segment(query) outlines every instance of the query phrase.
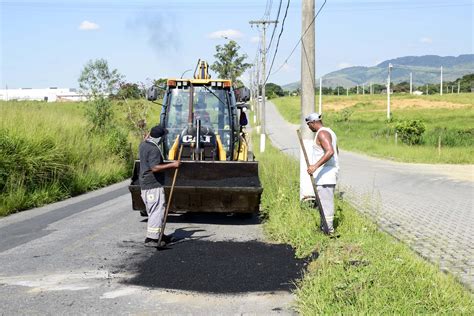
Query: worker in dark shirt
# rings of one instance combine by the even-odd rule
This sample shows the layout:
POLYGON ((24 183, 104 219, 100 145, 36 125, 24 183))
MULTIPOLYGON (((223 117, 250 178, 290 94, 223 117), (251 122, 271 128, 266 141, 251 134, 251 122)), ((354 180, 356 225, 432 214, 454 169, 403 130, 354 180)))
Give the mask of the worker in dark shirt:
POLYGON ((141 188, 141 195, 148 215, 147 232, 145 242, 145 246, 150 247, 163 247, 165 244, 173 241, 171 236, 167 236, 163 234, 162 241, 159 246, 158 242, 163 224, 166 204, 165 198, 164 187, 163 189, 165 179, 164 170, 172 168, 178 168, 180 163, 176 161, 168 163, 164 162, 161 150, 161 144, 167 131, 163 126, 157 125, 151 129, 139 147, 140 171, 139 180, 141 188))

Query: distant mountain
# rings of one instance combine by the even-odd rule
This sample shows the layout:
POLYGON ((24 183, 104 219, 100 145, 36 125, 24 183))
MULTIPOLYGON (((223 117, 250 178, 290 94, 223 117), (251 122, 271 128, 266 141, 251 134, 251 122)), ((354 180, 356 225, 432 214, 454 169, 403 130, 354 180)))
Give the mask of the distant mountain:
MULTIPOLYGON (((412 71, 414 85, 422 85, 428 83, 437 83, 440 79, 440 67, 443 66, 443 81, 452 81, 464 75, 474 73, 474 54, 464 54, 457 57, 451 56, 444 57, 435 55, 415 56, 407 56, 384 61, 377 65, 372 67, 355 66, 342 69, 327 74, 323 76, 323 86, 330 87, 342 86, 345 87, 352 87, 358 85, 373 83, 385 84, 387 79, 388 71, 388 64, 393 64, 391 79, 394 83, 409 81, 409 75, 412 71)), ((294 82, 281 86, 285 90, 294 90, 300 87, 300 82, 294 82)), ((319 79, 316 84, 319 86, 319 79)))

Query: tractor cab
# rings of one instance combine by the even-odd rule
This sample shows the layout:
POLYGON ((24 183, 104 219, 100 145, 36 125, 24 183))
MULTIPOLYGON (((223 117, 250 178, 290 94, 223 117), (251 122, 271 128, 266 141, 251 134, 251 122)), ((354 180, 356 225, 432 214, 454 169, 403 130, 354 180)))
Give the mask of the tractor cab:
MULTIPOLYGON (((168 130, 163 147, 163 154, 165 159, 176 159, 179 149, 183 147, 181 159, 186 160, 208 160, 212 161, 247 160, 246 135, 242 132, 247 123, 246 112, 246 105, 237 105, 231 80, 212 79, 208 73, 208 64, 200 60, 193 79, 171 79, 167 80, 166 90, 160 120, 162 125, 168 130)), ((148 94, 148 99, 152 101, 156 100, 155 94, 148 94)))
POLYGON ((168 130, 164 144, 164 153, 165 159, 175 159, 177 151, 183 144, 182 160, 233 160, 233 154, 239 144, 239 135, 241 131, 239 116, 246 114, 243 112, 239 113, 230 81, 173 79, 168 81, 161 116, 161 122, 168 130))

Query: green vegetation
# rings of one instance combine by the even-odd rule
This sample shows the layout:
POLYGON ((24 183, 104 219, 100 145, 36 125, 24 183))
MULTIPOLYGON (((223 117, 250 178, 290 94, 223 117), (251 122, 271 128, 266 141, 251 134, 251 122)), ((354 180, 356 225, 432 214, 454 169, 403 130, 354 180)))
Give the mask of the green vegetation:
POLYGON ((285 95, 284 91, 283 90, 279 85, 272 83, 269 83, 265 84, 265 94, 268 99, 272 99, 277 97, 281 97, 285 95))
MULTIPOLYGON (((130 174, 131 162, 140 139, 139 133, 130 133, 130 119, 126 104, 113 103, 113 111, 116 118, 114 127, 102 133, 91 133, 89 124, 85 117, 86 103, 9 102, 0 102, 1 123, 0 128, 0 216, 4 216, 21 210, 38 206, 82 193, 125 179, 130 174)), ((129 108, 138 108, 143 101, 135 101, 129 108)), ((158 118, 157 109, 152 116, 158 118)))
MULTIPOLYGON (((430 163, 452 163, 465 164, 474 162, 474 95, 466 94, 452 94, 440 96, 423 96, 397 95, 393 96, 392 120, 386 121, 386 96, 377 95, 331 96, 323 98, 324 114, 324 123, 334 129, 338 136, 339 146, 343 149, 368 154, 374 156, 407 162, 430 163), (403 142, 400 133, 396 138, 397 124, 399 128, 415 120, 419 121, 425 128, 414 143, 410 141, 403 142)), ((284 97, 272 100, 284 118, 295 124, 300 123, 300 97, 284 97)))
POLYGON ((250 64, 245 62, 248 56, 245 54, 239 55, 240 46, 234 40, 230 40, 229 42, 223 45, 216 45, 216 54, 214 54, 215 61, 209 68, 219 75, 216 77, 223 79, 229 79, 238 86, 241 84, 237 84, 237 78, 243 74, 245 70, 253 66, 250 64))
MULTIPOLYGON (((295 248, 298 257, 305 257, 317 250, 319 257, 311 262, 303 279, 298 283, 296 309, 304 315, 389 314, 474 314, 474 301, 472 295, 451 276, 442 273, 433 265, 426 262, 402 243, 383 233, 367 218, 359 214, 343 200, 337 199, 336 227, 341 236, 337 239, 330 239, 318 232, 319 218, 315 210, 299 203, 299 163, 271 146, 267 146, 265 153, 258 155, 261 182, 265 188, 262 199, 262 214, 265 232, 272 240, 290 244, 295 248), (286 179, 279 182, 275 179, 286 179)), ((258 153, 258 140, 254 138, 254 151, 258 153)))

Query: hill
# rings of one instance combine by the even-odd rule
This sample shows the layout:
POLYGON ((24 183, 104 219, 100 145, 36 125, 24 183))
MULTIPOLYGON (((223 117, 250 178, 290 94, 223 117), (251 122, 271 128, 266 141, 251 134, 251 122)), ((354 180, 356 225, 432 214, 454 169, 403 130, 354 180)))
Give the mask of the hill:
MULTIPOLYGON (((385 84, 387 79, 388 69, 390 62, 393 66, 391 79, 395 83, 409 81, 409 75, 412 71, 414 85, 423 85, 427 83, 437 83, 440 79, 440 67, 443 66, 443 81, 452 81, 467 74, 474 73, 474 54, 464 54, 456 57, 452 56, 446 56, 444 57, 435 55, 415 56, 409 56, 392 59, 384 61, 375 66, 371 67, 358 66, 341 69, 327 74, 323 76, 323 86, 328 87, 334 87, 338 86, 351 87, 358 85, 373 83, 385 84)), ((294 82, 281 87, 285 90, 294 90, 300 87, 300 82, 294 82)), ((319 84, 319 80, 315 81, 319 84)))

